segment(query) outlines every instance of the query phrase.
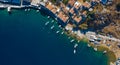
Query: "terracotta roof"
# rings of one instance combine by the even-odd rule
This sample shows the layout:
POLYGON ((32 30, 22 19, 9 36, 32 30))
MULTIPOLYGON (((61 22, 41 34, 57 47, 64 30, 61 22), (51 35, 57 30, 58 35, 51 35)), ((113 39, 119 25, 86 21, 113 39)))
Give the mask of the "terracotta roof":
POLYGON ((74 7, 73 7, 68 11, 72 14, 74 14, 74 7))
POLYGON ((77 0, 69 0, 68 5, 69 3, 72 7, 76 1, 77 0))
POLYGON ((74 19, 78 24, 82 19, 81 15, 80 17, 76 16, 74 19))
POLYGON ((81 3, 79 2, 75 2, 74 6, 77 10, 81 5, 81 3))
POLYGON ((87 11, 83 11, 83 13, 81 14, 86 15, 87 13, 87 11))
POLYGON ((58 17, 62 20, 64 21, 62 22, 67 22, 67 21, 69 17, 66 15, 61 11, 58 13, 58 17))
POLYGON ((54 13, 58 12, 57 11, 56 7, 55 9, 54 7, 51 11, 54 13))
POLYGON ((83 3, 83 0, 77 0, 78 2, 83 3))
POLYGON ((49 2, 46 6, 46 8, 49 8, 47 9, 52 10, 55 6, 50 3, 49 2))
POLYGON ((84 5, 85 7, 90 8, 91 6, 91 4, 86 1, 87 2, 83 3, 83 7, 84 5))

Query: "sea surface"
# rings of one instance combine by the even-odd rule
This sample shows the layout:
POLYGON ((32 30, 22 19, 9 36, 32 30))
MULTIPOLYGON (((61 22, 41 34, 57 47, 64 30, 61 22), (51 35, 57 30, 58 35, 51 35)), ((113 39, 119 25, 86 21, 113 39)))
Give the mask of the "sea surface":
POLYGON ((49 17, 41 12, 36 12, 36 10, 25 11, 23 10, 12 10, 12 13, 10 14, 5 10, 0 10, 0 65, 107 65, 108 59, 108 57, 101 52, 96 52, 91 48, 87 47, 87 43, 82 41, 78 43, 77 41, 71 42, 73 43, 69 42, 74 38, 69 37, 65 34, 61 34, 62 30, 59 26, 58 28, 57 20, 56 22, 53 18, 47 18, 49 17), (77 51, 75 55, 73 52, 74 48, 74 44, 75 44, 77 43, 80 45, 77 47, 77 51), (49 22, 48 25, 45 25, 46 22, 49 22), (51 29, 52 26, 55 26, 52 30, 51 29), (59 31, 59 33, 56 33, 56 31, 59 31))

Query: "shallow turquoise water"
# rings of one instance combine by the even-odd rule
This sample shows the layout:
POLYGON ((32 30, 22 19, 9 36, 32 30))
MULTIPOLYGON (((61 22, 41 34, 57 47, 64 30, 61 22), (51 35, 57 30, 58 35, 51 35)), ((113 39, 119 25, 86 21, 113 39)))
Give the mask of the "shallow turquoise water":
POLYGON ((68 39, 68 36, 64 34, 62 35, 61 33, 62 31, 58 26, 55 20, 52 22, 53 19, 51 18, 48 19, 46 15, 39 12, 38 14, 35 10, 28 11, 30 12, 26 12, 23 10, 12 10, 12 14, 10 15, 8 14, 6 10, 0 10, 0 65, 107 65, 108 58, 106 57, 108 56, 103 55, 102 52, 96 52, 92 49, 94 48, 88 48, 86 43, 81 41, 77 49, 77 53, 75 55, 73 52, 73 47, 75 43, 77 43, 76 41, 72 43, 70 43, 70 40, 73 38, 68 39), (56 27, 52 30, 49 28, 54 25, 56 27), (51 22, 46 26, 45 25, 46 21, 47 22, 51 22), (60 33, 56 34, 56 30, 57 32, 59 29, 60 33))

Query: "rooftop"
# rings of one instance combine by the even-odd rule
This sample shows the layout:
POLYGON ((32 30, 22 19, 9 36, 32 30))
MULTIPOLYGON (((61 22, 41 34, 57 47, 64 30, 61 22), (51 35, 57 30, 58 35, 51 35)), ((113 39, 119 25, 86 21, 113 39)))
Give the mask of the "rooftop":
POLYGON ((47 9, 51 10, 56 7, 49 2, 46 6, 46 8, 49 8, 47 9))
POLYGON ((66 15, 61 11, 58 13, 58 17, 62 20, 63 20, 64 23, 67 22, 67 21, 69 17, 66 15))
POLYGON ((77 10, 81 5, 81 3, 77 1, 78 2, 75 2, 74 6, 77 10))
POLYGON ((80 16, 75 16, 74 19, 78 24, 82 19, 82 17, 80 16))
POLYGON ((90 3, 86 1, 86 2, 83 3, 83 7, 84 6, 88 8, 92 7, 91 6, 91 4, 90 3))
POLYGON ((68 4, 72 6, 73 6, 76 1, 77 0, 69 0, 68 4))

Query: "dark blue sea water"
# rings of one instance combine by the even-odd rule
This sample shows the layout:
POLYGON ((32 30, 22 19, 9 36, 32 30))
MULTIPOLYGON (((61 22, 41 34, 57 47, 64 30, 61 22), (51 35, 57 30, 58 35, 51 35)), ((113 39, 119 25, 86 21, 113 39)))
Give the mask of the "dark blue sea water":
POLYGON ((41 13, 38 13, 34 10, 29 11, 25 12, 24 10, 12 10, 12 14, 9 15, 6 10, 0 10, 0 65, 107 65, 108 58, 101 52, 96 52, 92 49, 94 48, 88 48, 86 42, 81 41, 77 49, 77 53, 75 55, 73 52, 73 47, 75 43, 77 43, 76 41, 72 43, 70 43, 70 40, 73 38, 68 39, 68 36, 65 34, 62 35, 61 33, 62 31, 58 26, 56 22, 56 21, 51 18, 48 19, 46 15, 41 13), (54 25, 56 27, 52 30, 49 28, 54 25), (46 27, 45 24, 46 22, 50 22, 46 27), (56 30, 57 32, 59 29, 60 33, 56 34, 56 30), (55 22, 52 22, 53 21, 55 22))

